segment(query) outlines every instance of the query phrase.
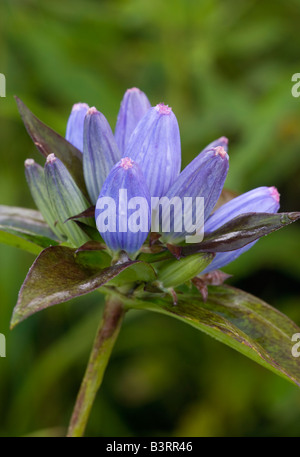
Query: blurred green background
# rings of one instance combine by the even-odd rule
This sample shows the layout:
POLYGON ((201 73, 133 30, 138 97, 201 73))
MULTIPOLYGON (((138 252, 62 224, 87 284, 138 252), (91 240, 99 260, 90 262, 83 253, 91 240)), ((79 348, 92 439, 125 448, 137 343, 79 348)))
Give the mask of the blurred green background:
MULTIPOLYGON (((226 186, 240 193, 261 185, 275 185, 281 194, 281 211, 300 210, 300 100, 291 96, 291 76, 300 70, 299 1, 279 0, 272 2, 222 0, 132 0, 126 1, 58 0, 0 0, 0 73, 6 74, 7 96, 0 99, 0 204, 34 207, 24 178, 23 161, 31 156, 42 163, 19 117, 13 95, 17 94, 44 122, 63 134, 72 104, 79 101, 94 105, 103 112, 114 127, 121 99, 126 88, 137 86, 146 92, 152 104, 164 102, 172 106, 180 124, 184 166, 206 145, 223 134, 230 138, 230 170, 226 186)), ((163 316, 131 312, 127 317, 92 413, 86 434, 94 436, 300 436, 300 390, 237 353, 191 328, 163 316)), ((9 321, 19 288, 33 260, 31 255, 0 244, 0 330, 7 338, 7 357, 0 359, 0 435, 63 435, 69 419, 102 308, 101 295, 96 293, 42 312, 9 331, 9 321)), ((299 223, 264 238, 250 251, 224 270, 235 276, 228 282, 261 297, 300 324, 299 289, 300 267, 299 223)))

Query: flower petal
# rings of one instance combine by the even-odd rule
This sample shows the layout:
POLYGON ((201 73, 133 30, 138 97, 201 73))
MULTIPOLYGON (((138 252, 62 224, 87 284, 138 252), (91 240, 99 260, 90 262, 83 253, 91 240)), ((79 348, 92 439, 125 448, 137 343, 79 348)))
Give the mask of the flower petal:
POLYGON ((138 165, 131 158, 126 157, 121 159, 113 168, 109 174, 103 186, 96 205, 95 215, 97 227, 102 237, 110 249, 117 252, 124 249, 128 254, 133 254, 140 249, 148 234, 150 227, 150 220, 151 216, 150 205, 150 195, 143 175, 138 165))
POLYGON ((163 104, 159 104, 148 111, 138 124, 131 136, 125 155, 131 158, 138 163, 143 173, 151 195, 155 197, 160 197, 165 194, 174 182, 180 173, 181 161, 181 150, 179 129, 176 117, 171 108, 163 104))
POLYGON ((68 120, 66 131, 66 139, 82 152, 83 150, 83 139, 84 123, 84 119, 89 107, 86 103, 78 103, 73 105, 71 113, 68 120))
POLYGON ((147 97, 144 92, 139 89, 134 87, 126 91, 122 101, 118 115, 115 131, 115 139, 119 149, 123 155, 124 154, 129 141, 131 135, 136 127, 138 123, 146 113, 151 107, 151 105, 147 97))
MULTIPOLYGON (((242 214, 252 212, 257 212, 276 213, 279 209, 279 193, 275 187, 263 187, 265 186, 256 188, 233 199, 222 206, 211 215, 205 224, 205 234, 210 233, 217 229, 232 219, 242 214)), ((220 269, 237 258, 243 253, 249 250, 258 240, 247 245, 240 249, 233 251, 216 253, 216 256, 209 266, 201 273, 204 274, 214 270, 220 269)))
MULTIPOLYGON (((228 160, 228 155, 223 147, 219 146, 218 147, 202 151, 181 173, 173 185, 165 196, 170 200, 175 197, 179 198, 184 205, 184 213, 191 216, 191 220, 195 220, 198 210, 195 206, 198 206, 197 197, 202 197, 203 206, 202 217, 199 217, 199 222, 195 222, 196 232, 203 226, 203 222, 208 218, 220 195, 227 175, 229 165, 228 160), (190 197, 186 206, 184 198, 190 197)), ((186 236, 191 235, 191 232, 186 230, 186 222, 182 216, 183 210, 174 210, 169 233, 163 233, 162 239, 169 243, 182 241, 186 236), (182 219, 182 231, 175 231, 176 223, 179 228, 182 219)), ((169 214, 162 214, 162 227, 166 226, 165 221, 169 214)))
POLYGON ((120 153, 116 143, 111 129, 104 115, 93 107, 88 110, 85 118, 84 127, 83 168, 85 181, 89 195, 93 204, 95 205, 103 184, 110 171, 114 165, 120 158, 120 153))

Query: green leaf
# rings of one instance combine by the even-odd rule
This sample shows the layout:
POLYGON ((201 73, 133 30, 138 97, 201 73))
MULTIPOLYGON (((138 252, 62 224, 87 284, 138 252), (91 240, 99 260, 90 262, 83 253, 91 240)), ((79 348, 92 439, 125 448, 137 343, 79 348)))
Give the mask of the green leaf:
POLYGON ((21 117, 28 132, 38 150, 46 157, 50 154, 53 153, 62 161, 69 171, 78 186, 85 196, 88 197, 83 174, 82 157, 82 153, 64 138, 37 118, 18 97, 15 97, 21 117))
POLYGON ((43 248, 34 243, 23 238, 15 234, 6 231, 0 230, 0 243, 16 247, 17 248, 21 249, 30 253, 37 255, 41 252, 43 248))
MULTIPOLYGON (((89 241, 76 250, 76 261, 82 265, 94 271, 108 267, 111 265, 112 259, 105 249, 106 245, 95 241, 89 241)), ((140 260, 137 262, 133 263, 108 282, 108 285, 113 285, 117 287, 130 284, 137 282, 148 282, 156 280, 156 274, 152 266, 145 262, 140 260)))
POLYGON ((43 248, 58 244, 55 235, 44 221, 41 215, 38 211, 27 209, 0 205, 0 242, 6 244, 17 247, 36 255, 40 253, 43 248))
POLYGON ((157 265, 158 270, 159 268, 158 278, 163 284, 167 288, 171 287, 174 288, 187 281, 193 278, 206 268, 211 262, 216 254, 206 253, 198 253, 178 260, 174 259, 165 261, 161 264, 157 265))
POLYGON ((119 287, 137 282, 153 282, 156 278, 156 274, 152 266, 145 262, 141 261, 137 261, 130 266, 129 266, 117 276, 112 279, 108 284, 113 286, 119 287))
POLYGON ((130 261, 102 269, 97 272, 78 263, 75 258, 76 249, 60 246, 50 247, 41 252, 33 264, 20 290, 18 300, 13 312, 11 323, 11 328, 32 314, 53 305, 64 302, 78 296, 86 294, 97 289, 121 273, 121 272, 135 264, 143 264, 139 261, 130 261))
POLYGON ((187 246, 178 246, 168 245, 170 251, 178 258, 200 252, 225 252, 238 249, 258 239, 263 236, 280 229, 296 221, 300 218, 300 212, 291 212, 289 213, 249 213, 243 214, 233 219, 221 227, 204 238, 203 242, 187 246))
MULTIPOLYGON (((11 245, 22 248, 26 251, 27 243, 23 244, 20 241, 20 237, 24 242, 25 240, 42 248, 46 248, 46 247, 58 245, 58 242, 46 237, 28 232, 24 230, 16 229, 9 227, 0 225, 0 239, 2 243, 11 245), (10 234, 12 236, 6 236, 10 234)), ((29 250, 29 252, 35 253, 39 253, 41 249, 36 250, 35 248, 29 250)))
POLYGON ((103 242, 103 240, 97 228, 91 226, 80 221, 74 220, 75 224, 86 234, 87 234, 90 239, 91 237, 91 240, 99 242, 103 242))
POLYGON ((55 235, 51 230, 44 220, 40 212, 31 209, 1 205, 0 206, 0 225, 9 227, 13 229, 19 229, 20 231, 24 230, 33 234, 39 235, 53 239, 57 239, 55 235))
POLYGON ((89 241, 75 251, 75 258, 76 262, 84 267, 88 268, 91 270, 99 271, 99 269, 107 268, 107 267, 111 266, 112 259, 105 249, 107 247, 101 243, 94 241, 89 241))
POLYGON ((287 317, 261 300, 245 292, 229 286, 210 286, 208 298, 205 304, 197 292, 177 294, 178 303, 175 307, 171 298, 167 296, 162 297, 157 294, 141 294, 139 298, 125 298, 128 308, 144 309, 174 317, 213 337, 243 354, 277 374, 300 386, 300 367, 299 360, 292 356, 291 350, 294 343, 290 340, 295 333, 300 333, 300 328, 287 317))

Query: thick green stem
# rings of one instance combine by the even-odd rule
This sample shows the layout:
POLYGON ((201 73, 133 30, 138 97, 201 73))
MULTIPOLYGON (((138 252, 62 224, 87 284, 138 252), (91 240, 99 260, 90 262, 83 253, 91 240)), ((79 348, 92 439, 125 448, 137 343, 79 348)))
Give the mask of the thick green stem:
POLYGON ((124 309, 122 304, 118 298, 114 297, 109 297, 106 302, 103 316, 98 329, 87 367, 77 398, 69 426, 67 437, 78 437, 83 436, 92 406, 97 392, 101 384, 104 374, 107 365, 113 348, 120 330, 121 325, 124 315, 124 309))

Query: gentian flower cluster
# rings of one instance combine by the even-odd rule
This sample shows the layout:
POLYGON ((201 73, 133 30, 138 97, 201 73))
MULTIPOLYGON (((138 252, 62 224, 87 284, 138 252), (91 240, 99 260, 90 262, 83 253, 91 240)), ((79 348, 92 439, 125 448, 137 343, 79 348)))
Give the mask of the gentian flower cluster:
POLYGON ((233 193, 223 189, 229 168, 228 139, 223 136, 209 144, 182 170, 179 126, 172 108, 162 102, 152 107, 145 93, 134 87, 123 96, 114 134, 103 113, 84 103, 75 104, 68 120, 65 138, 44 124, 17 98, 18 107, 25 125, 36 146, 46 160, 44 168, 31 159, 25 160, 25 173, 33 199, 41 213, 27 209, 0 206, 2 240, 38 255, 31 267, 20 290, 11 321, 12 327, 29 316, 48 307, 97 290, 106 295, 105 307, 68 430, 68 436, 82 436, 89 413, 126 311, 132 309, 153 311, 174 317, 210 335, 300 386, 299 366, 291 350, 291 335, 299 334, 300 329, 286 317, 259 299, 223 283, 228 275, 219 270, 245 252, 261 237, 300 219, 300 212, 279 213, 279 193, 275 187, 261 186, 233 198, 233 193))
MULTIPOLYGON (((181 172, 181 148, 179 126, 172 108, 162 103, 152 107, 146 95, 136 87, 126 91, 122 101, 114 135, 104 115, 94 107, 90 107, 83 102, 74 105, 67 124, 66 139, 83 153, 83 171, 90 202, 81 192, 63 163, 53 153, 48 156, 44 171, 31 158, 26 161, 26 176, 35 202, 55 234, 77 247, 89 240, 88 236, 71 218, 82 213, 94 204, 96 224, 102 238, 114 256, 123 250, 133 258, 137 256, 151 231, 159 232, 160 244, 179 244, 195 242, 192 237, 202 232, 200 240, 232 219, 244 213, 255 212, 276 213, 279 208, 279 194, 275 187, 259 187, 233 199, 214 211, 224 185, 229 168, 228 141, 224 136, 212 142, 188 165, 181 172)), ((255 241, 237 250, 216 253, 213 261, 204 269, 203 273, 222 268, 251 247, 255 241)), ((88 224, 93 225, 93 220, 84 220, 88 224)))

